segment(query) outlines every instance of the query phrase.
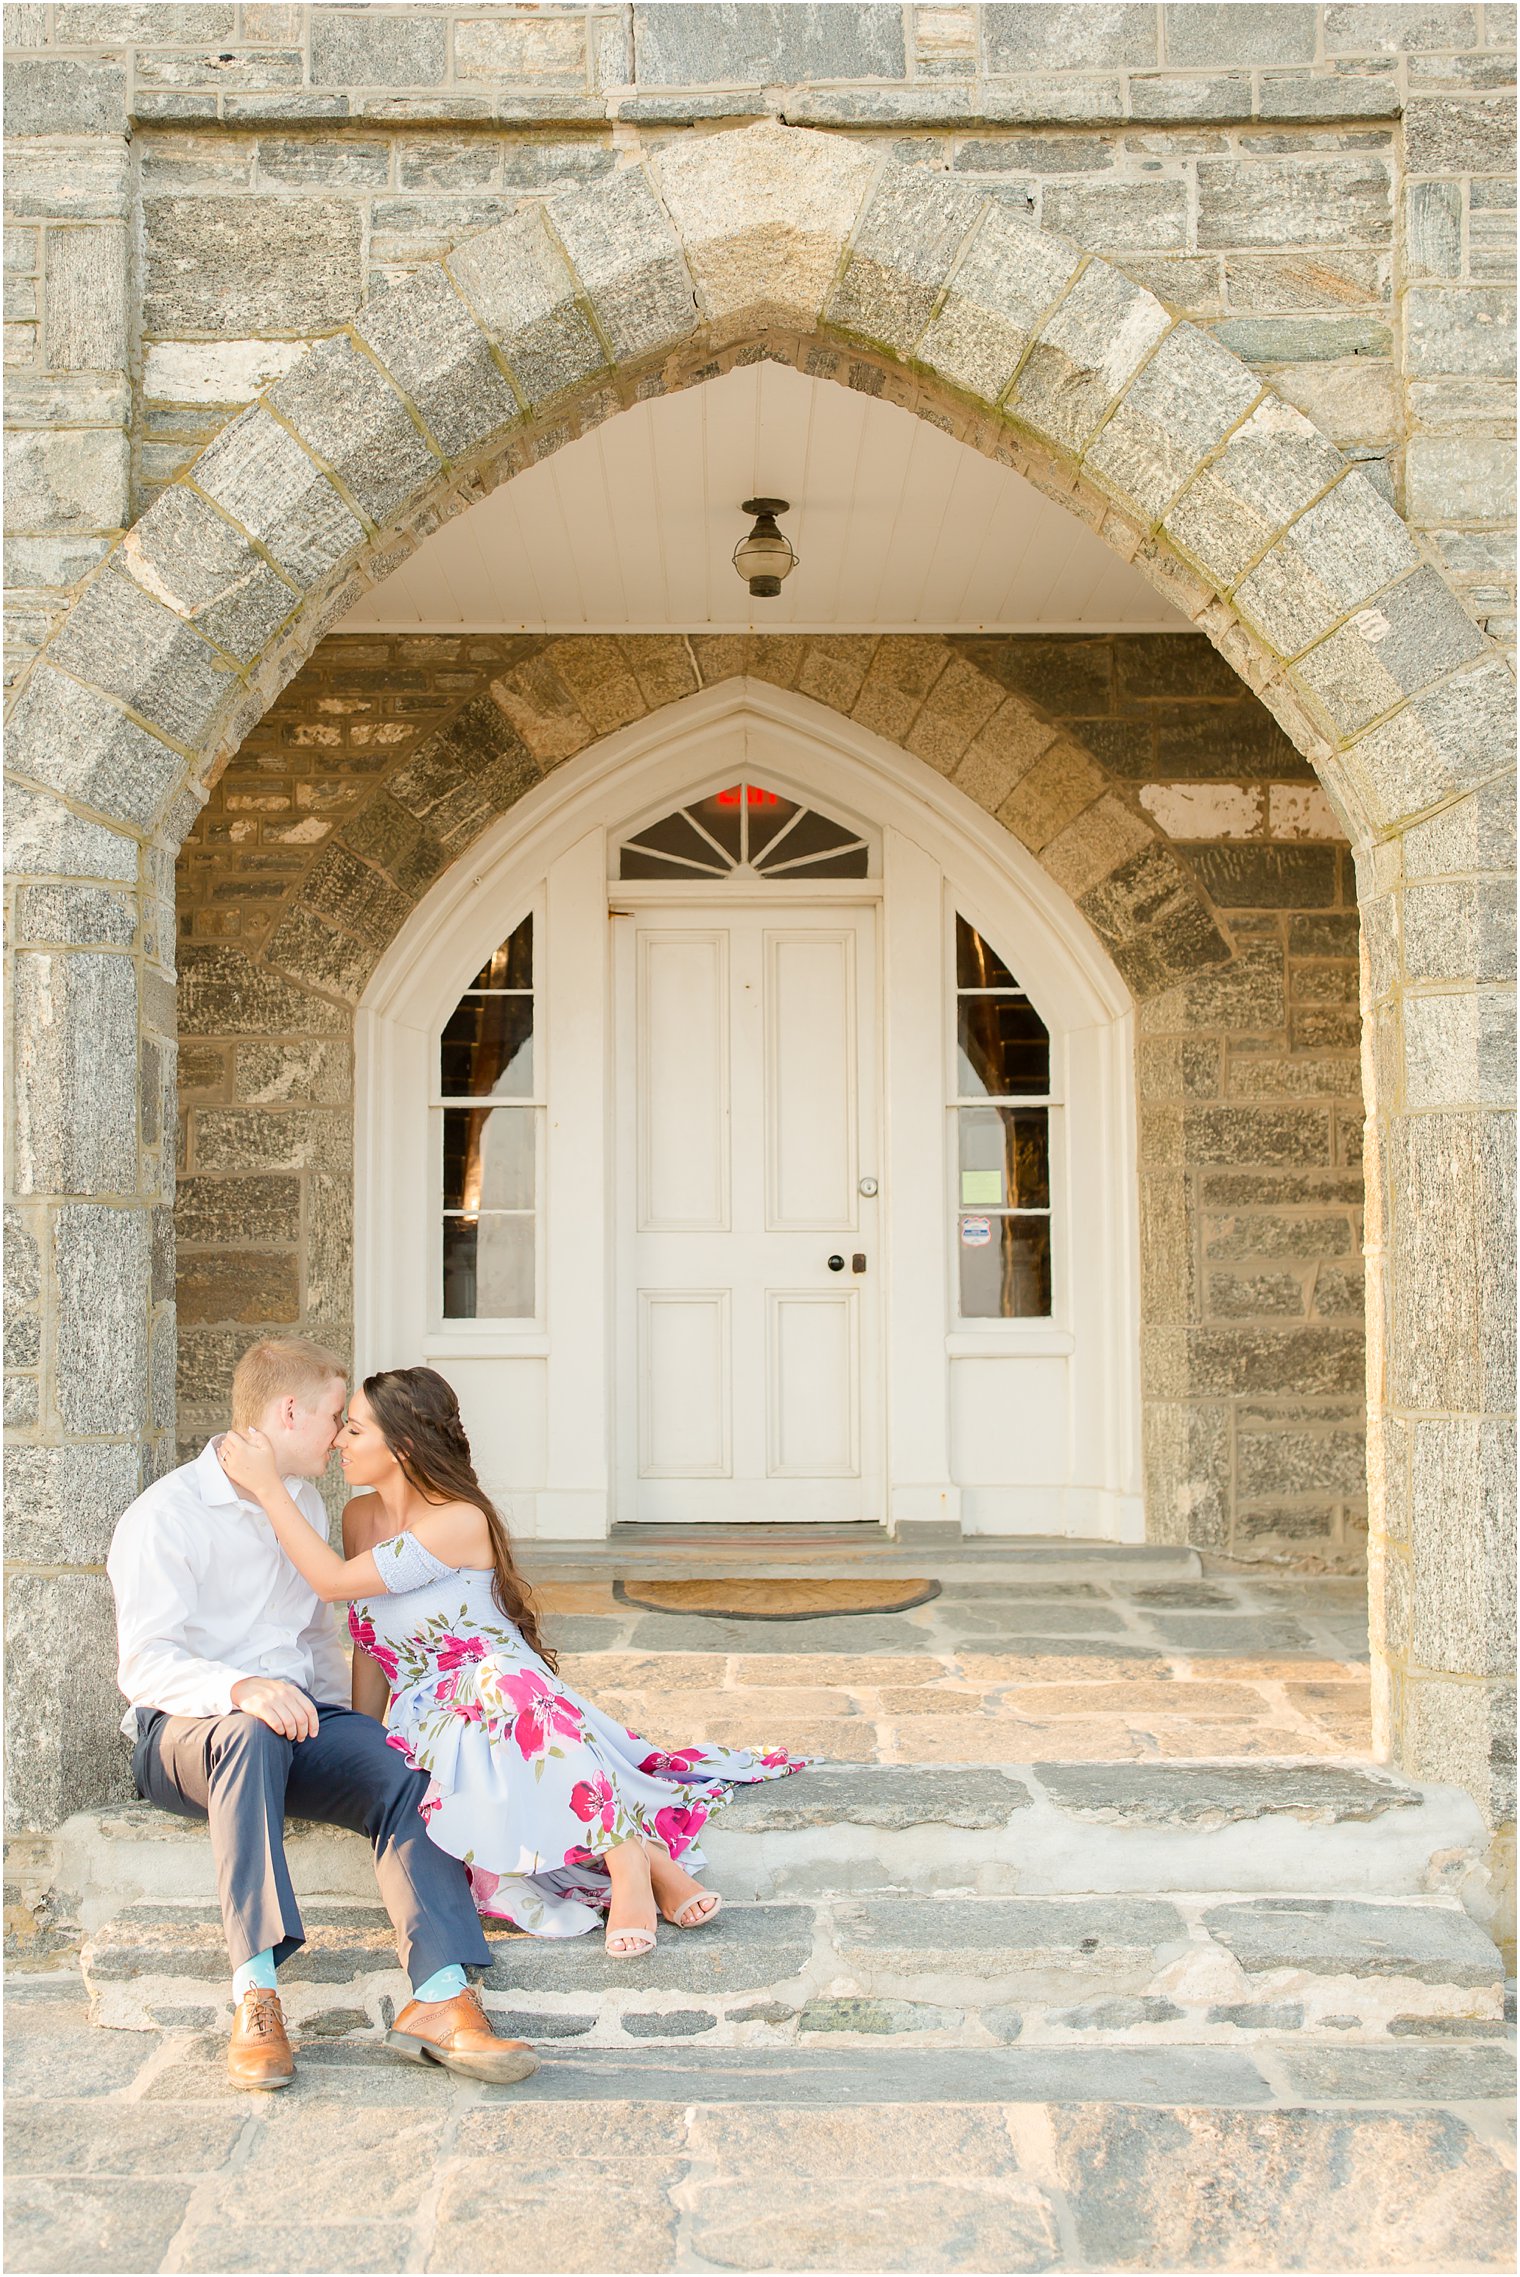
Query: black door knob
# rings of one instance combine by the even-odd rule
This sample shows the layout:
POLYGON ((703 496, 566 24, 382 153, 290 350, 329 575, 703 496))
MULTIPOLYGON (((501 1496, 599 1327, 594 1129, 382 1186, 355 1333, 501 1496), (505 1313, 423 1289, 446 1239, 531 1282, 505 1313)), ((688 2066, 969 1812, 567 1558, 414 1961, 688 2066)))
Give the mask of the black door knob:
POLYGON ((845 1261, 843 1255, 833 1254, 827 1260, 828 1269, 832 1272, 841 1272, 844 1268, 845 1261))

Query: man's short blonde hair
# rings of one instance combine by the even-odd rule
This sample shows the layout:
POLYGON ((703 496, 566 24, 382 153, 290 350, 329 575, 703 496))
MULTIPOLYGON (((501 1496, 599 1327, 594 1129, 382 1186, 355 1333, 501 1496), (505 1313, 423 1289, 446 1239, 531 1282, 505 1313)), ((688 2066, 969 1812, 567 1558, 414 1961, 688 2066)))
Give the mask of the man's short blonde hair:
POLYGON ((345 1362, 329 1349, 307 1339, 263 1339, 250 1347, 237 1364, 232 1383, 232 1420, 236 1430, 256 1426, 271 1403, 293 1396, 304 1406, 312 1406, 333 1379, 346 1383, 349 1375, 345 1362))

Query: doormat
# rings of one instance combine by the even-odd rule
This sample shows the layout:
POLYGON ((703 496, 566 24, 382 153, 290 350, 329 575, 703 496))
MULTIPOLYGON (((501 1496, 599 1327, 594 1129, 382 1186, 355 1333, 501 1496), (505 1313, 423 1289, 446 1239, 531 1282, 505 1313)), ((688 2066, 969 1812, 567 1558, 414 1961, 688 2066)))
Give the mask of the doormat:
POLYGON ((614 1581, 614 1597, 624 1603, 646 1609, 691 1616, 749 1620, 795 1620, 904 1611, 935 1599, 942 1589, 939 1581, 919 1578, 845 1579, 807 1578, 749 1578, 614 1581))

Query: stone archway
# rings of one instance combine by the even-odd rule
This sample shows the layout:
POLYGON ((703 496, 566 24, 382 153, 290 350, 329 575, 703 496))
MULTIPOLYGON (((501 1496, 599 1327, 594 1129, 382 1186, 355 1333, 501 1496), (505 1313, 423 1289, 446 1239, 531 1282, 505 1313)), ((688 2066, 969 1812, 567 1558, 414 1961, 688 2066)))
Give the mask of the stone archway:
POLYGON ((1460 1778, 1500 1819, 1508 1561, 1471 1557, 1464 1536, 1512 1414, 1500 1229, 1509 1223, 1503 1024, 1476 910, 1484 878, 1496 869, 1511 692, 1505 669, 1374 485, 1228 353, 1105 263, 1031 228, 975 190, 801 131, 761 126, 672 144, 658 158, 498 225, 379 299, 229 424, 87 581, 21 686, 12 719, 18 878, 87 883, 65 950, 25 958, 18 974, 17 1189, 27 1215, 17 1255, 37 1255, 62 1309, 19 1485, 41 1563, 66 1563, 80 1494, 107 1507, 164 1458, 168 1420, 165 1244, 152 1238, 170 1177, 162 1108, 173 1016, 163 925, 168 863, 213 775, 329 625, 450 511, 642 393, 703 379, 739 346, 892 395, 1050 489, 1165 590, 1224 654, 1318 770, 1359 853, 1367 938, 1368 1095, 1377 1219, 1370 1304, 1375 1590, 1383 1740, 1413 1769, 1460 1778))

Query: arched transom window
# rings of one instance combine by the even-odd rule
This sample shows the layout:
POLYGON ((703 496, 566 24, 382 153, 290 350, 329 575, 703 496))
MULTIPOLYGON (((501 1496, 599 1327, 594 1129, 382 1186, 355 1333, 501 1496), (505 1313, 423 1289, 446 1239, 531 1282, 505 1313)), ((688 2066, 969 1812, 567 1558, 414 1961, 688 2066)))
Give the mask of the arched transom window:
POLYGON ((868 875, 871 851, 860 831, 757 782, 744 780, 677 808, 633 833, 620 847, 618 875, 625 880, 654 879, 694 881, 756 875, 779 881, 858 878, 868 875))
POLYGON ((957 1293, 960 1318, 969 1320, 1043 1317, 1051 1314, 1050 1040, 1047 1028, 1003 958, 963 916, 956 915, 955 1074, 951 1111, 955 1124, 957 1293))

